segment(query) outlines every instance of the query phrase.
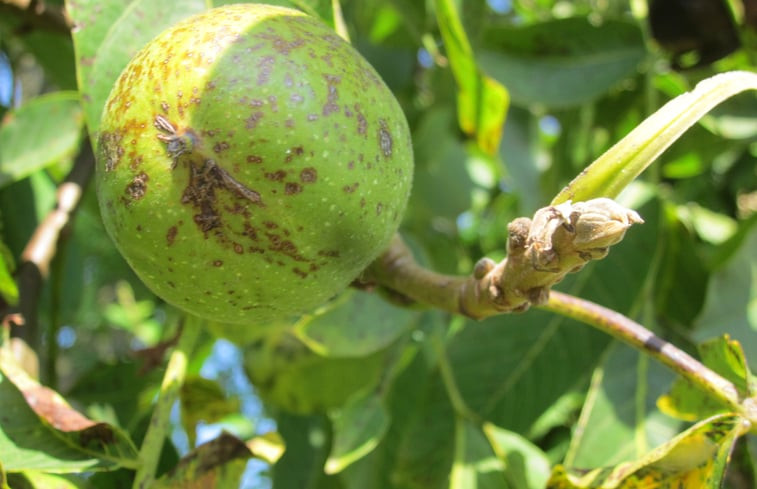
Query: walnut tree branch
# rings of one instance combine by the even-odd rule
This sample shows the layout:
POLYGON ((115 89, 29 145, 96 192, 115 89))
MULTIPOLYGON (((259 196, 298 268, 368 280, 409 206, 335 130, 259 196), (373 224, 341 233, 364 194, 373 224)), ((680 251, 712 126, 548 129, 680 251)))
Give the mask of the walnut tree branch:
POLYGON ((14 319, 16 323, 20 322, 26 326, 18 332, 28 341, 33 338, 36 332, 36 316, 37 306, 43 281, 48 277, 51 262, 55 256, 62 232, 70 222, 72 215, 78 204, 84 189, 91 178, 94 167, 94 158, 89 140, 85 140, 70 172, 58 188, 56 194, 56 204, 37 227, 22 252, 17 277, 19 288, 19 302, 18 311, 9 312, 16 318, 20 312, 20 320, 14 319))
POLYGON ((411 252, 399 236, 395 237, 388 250, 367 269, 362 278, 364 282, 378 284, 418 302, 451 312, 478 319, 506 312, 521 312, 533 305, 543 304, 547 301, 550 288, 563 279, 566 274, 580 270, 588 261, 605 257, 610 246, 620 241, 629 227, 642 221, 637 213, 621 206, 610 199, 602 198, 574 204, 570 202, 543 208, 536 212, 533 219, 517 218, 508 227, 507 258, 498 264, 487 258, 479 260, 471 277, 447 276, 425 269, 414 260, 411 252))
POLYGON ((366 270, 362 281, 384 287, 395 293, 423 304, 477 319, 508 312, 521 312, 533 304, 586 323, 638 349, 646 352, 714 397, 720 400, 753 422, 757 422, 757 399, 742 399, 735 385, 675 346, 658 337, 644 327, 619 313, 582 299, 550 290, 551 286, 559 282, 568 273, 579 270, 587 261, 604 257, 610 246, 620 241, 629 227, 642 221, 638 214, 608 199, 602 198, 574 204, 568 202, 539 209, 532 219, 518 218, 508 226, 508 257, 499 264, 485 258, 479 261, 471 277, 443 275, 426 269, 418 264, 400 237, 396 236, 389 249, 366 270))
POLYGON ((722 401, 736 412, 740 412, 753 422, 757 419, 757 407, 751 399, 743 399, 735 385, 708 368, 697 360, 674 345, 657 336, 646 328, 620 313, 589 301, 553 290, 548 301, 543 308, 588 324, 637 349, 647 353, 713 397, 722 401))

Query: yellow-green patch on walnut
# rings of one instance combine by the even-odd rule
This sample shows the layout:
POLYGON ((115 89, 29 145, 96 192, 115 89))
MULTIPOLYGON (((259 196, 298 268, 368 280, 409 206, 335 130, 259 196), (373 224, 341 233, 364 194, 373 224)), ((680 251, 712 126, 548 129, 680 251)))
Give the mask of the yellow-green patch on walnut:
POLYGON ((258 4, 243 4, 217 8, 183 21, 150 42, 127 66, 109 96, 103 114, 97 152, 97 192, 106 229, 137 274, 161 298, 189 312, 221 322, 249 324, 268 322, 307 312, 343 290, 385 248, 399 225, 410 191, 412 175, 412 151, 409 130, 400 106, 377 73, 355 50, 319 21, 294 10, 258 4))

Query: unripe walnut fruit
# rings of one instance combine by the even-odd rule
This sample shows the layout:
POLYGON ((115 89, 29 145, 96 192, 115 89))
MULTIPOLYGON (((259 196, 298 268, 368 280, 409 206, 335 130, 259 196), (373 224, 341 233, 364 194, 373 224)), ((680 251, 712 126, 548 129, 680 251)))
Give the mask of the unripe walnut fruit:
POLYGON ((138 276, 162 299, 199 316, 226 323, 255 324, 283 319, 308 311, 340 292, 387 246, 402 217, 410 191, 413 167, 409 129, 401 108, 378 74, 352 47, 321 22, 295 10, 257 4, 241 4, 213 9, 185 20, 161 34, 136 55, 122 73, 105 104, 98 140, 96 177, 98 197, 106 229, 138 276))

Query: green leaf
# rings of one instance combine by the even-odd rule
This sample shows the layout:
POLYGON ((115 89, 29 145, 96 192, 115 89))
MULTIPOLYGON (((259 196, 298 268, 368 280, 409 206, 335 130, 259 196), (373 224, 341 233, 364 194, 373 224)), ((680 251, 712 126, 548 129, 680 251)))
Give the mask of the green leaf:
POLYGON ((196 439, 196 427, 199 422, 214 423, 231 414, 238 412, 240 405, 239 399, 229 398, 217 382, 197 376, 186 378, 181 387, 180 393, 181 421, 189 439, 190 446, 194 446, 196 439))
POLYGON ((372 451, 378 444, 389 427, 389 416, 380 397, 372 395, 354 400, 330 416, 333 424, 334 438, 330 454, 325 466, 325 473, 334 474, 340 472, 353 463, 372 451))
POLYGON ((97 135, 102 109, 112 87, 123 69, 132 57, 149 41, 170 26, 187 17, 205 10, 208 6, 204 0, 155 0, 111 1, 84 0, 67 3, 69 14, 77 27, 73 32, 79 86, 90 136, 97 135))
POLYGON ((704 306, 700 315, 695 322, 694 340, 701 342, 717 336, 728 335, 739 343, 744 351, 746 358, 757 358, 757 338, 754 333, 757 329, 757 226, 751 225, 739 239, 736 250, 712 275, 708 286, 704 306))
POLYGON ((689 489, 720 489, 731 450, 739 437, 749 431, 749 423, 737 415, 719 415, 700 422, 679 435, 669 442, 659 447, 633 462, 623 463, 616 466, 588 471, 571 469, 559 466, 554 469, 546 489, 587 489, 612 487, 619 489, 634 489, 642 487, 652 487, 662 489, 684 488, 689 489))
POLYGON ((595 26, 587 18, 565 18, 521 26, 489 29, 485 34, 485 48, 476 56, 483 69, 508 88, 514 104, 525 105, 541 104, 551 108, 565 108, 587 103, 607 93, 609 89, 625 78, 634 74, 646 51, 638 25, 627 22, 609 20, 595 26))
POLYGON ((55 92, 32 99, 17 109, 6 114, 0 127, 0 187, 19 180, 47 166, 72 157, 78 149, 83 122, 82 113, 76 92, 55 92))
POLYGON ((493 156, 498 150, 509 102, 509 95, 507 89, 495 80, 482 72, 477 65, 472 48, 466 34, 456 8, 452 0, 435 0, 435 7, 438 23, 452 71, 458 88, 457 100, 459 125, 463 132, 473 137, 482 151, 493 156))
POLYGON ((109 425, 93 422, 72 409, 56 392, 40 385, 25 374, 6 353, 0 352, 0 459, 5 470, 11 472, 30 470, 66 473, 86 470, 111 469, 119 466, 136 467, 137 449, 124 433, 109 425))
POLYGON ((331 357, 360 357, 374 353, 387 347, 416 324, 420 313, 406 308, 394 306, 379 295, 350 289, 344 293, 332 303, 311 315, 306 316, 294 326, 294 334, 312 350, 321 355, 331 357))
POLYGON ((38 29, 30 32, 22 37, 22 41, 37 60, 45 68, 45 73, 61 90, 76 90, 75 61, 73 46, 70 35, 38 29))
POLYGON ((505 464, 495 454, 490 443, 480 428, 469 421, 458 417, 455 424, 455 453, 450 478, 449 489, 466 489, 470 488, 493 489, 509 488, 514 486, 509 485, 504 476, 505 464))
MULTIPOLYGON (((726 335, 722 337, 710 340, 699 345, 699 352, 702 363, 718 374, 729 380, 737 387, 740 396, 744 398, 751 397, 755 394, 754 379, 749 369, 744 352, 739 342, 731 339, 726 335)), ((685 378, 679 377, 672 386, 669 393, 661 397, 658 401, 661 410, 671 416, 688 421, 694 421, 716 414, 730 411, 729 407, 698 388, 685 378)))
POLYGON ((505 477, 511 487, 519 489, 543 489, 550 475, 550 463, 543 451, 526 439, 515 433, 500 428, 490 423, 485 423, 482 427, 484 433, 498 458, 504 462, 505 468, 505 477))
POLYGON ((553 206, 568 200, 583 201, 601 197, 614 198, 632 181, 646 169, 654 160, 689 128, 714 107, 733 95, 750 89, 757 90, 757 74, 747 72, 735 71, 716 75, 701 82, 691 91, 677 97, 667 103, 597 159, 556 196, 552 201, 553 206))
POLYGON ((594 372, 591 385, 565 461, 569 466, 588 467, 608 466, 636 459, 654 447, 674 437, 680 424, 666 417, 656 409, 655 401, 660 394, 665 392, 674 376, 670 371, 644 354, 622 344, 614 343, 608 350, 601 363, 594 372))
POLYGON ((525 315, 508 315, 467 324, 463 330, 450 340, 448 348, 456 382, 467 405, 485 419, 499 426, 518 433, 528 433, 541 414, 566 392, 581 388, 587 380, 608 340, 605 336, 585 326, 542 311, 534 310, 525 315))

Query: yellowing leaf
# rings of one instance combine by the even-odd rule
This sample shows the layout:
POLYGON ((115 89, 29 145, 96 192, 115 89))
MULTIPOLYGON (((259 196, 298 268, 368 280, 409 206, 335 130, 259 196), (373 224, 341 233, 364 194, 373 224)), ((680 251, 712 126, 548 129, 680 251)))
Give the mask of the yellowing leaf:
MULTIPOLYGON (((706 341, 699 345, 699 351, 702 362, 715 372, 734 383, 742 397, 749 397, 754 396, 753 377, 749 369, 743 349, 739 342, 731 339, 728 335, 706 341)), ((679 377, 672 386, 669 393, 659 398, 657 403, 660 410, 673 417, 689 421, 693 421, 719 413, 728 412, 728 406, 709 395, 684 378, 679 377)))
POLYGON ((616 466, 587 470, 581 470, 559 466, 554 469, 547 487, 549 489, 669 489, 677 488, 696 489, 716 489, 720 487, 731 450, 736 440, 750 429, 750 423, 736 414, 723 414, 701 421, 669 442, 655 449, 639 460, 620 464, 616 466))

